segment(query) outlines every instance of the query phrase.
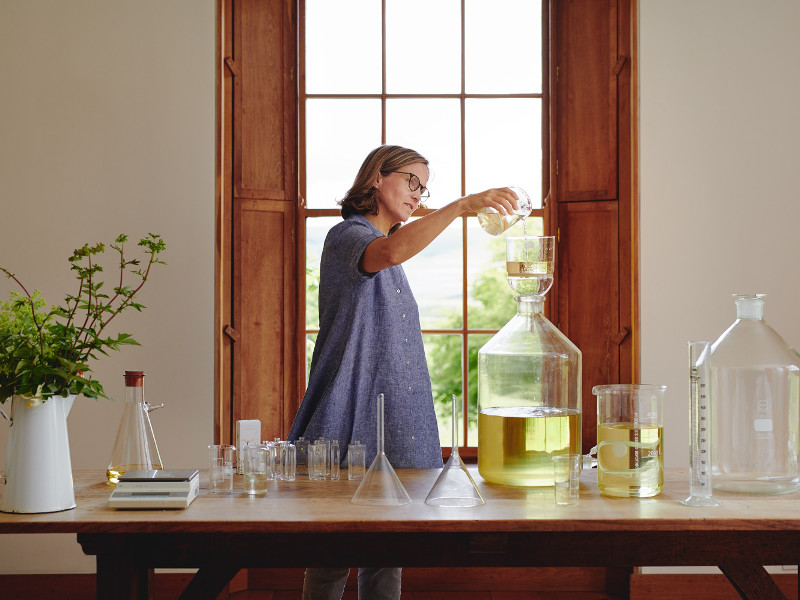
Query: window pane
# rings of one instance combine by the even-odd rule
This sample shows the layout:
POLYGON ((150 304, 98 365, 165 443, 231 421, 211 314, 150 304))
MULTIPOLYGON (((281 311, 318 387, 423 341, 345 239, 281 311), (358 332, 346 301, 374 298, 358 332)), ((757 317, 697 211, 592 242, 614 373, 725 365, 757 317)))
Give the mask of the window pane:
POLYGON ((457 334, 425 334, 423 339, 433 391, 434 405, 436 411, 440 437, 441 446, 452 446, 452 394, 462 399, 462 336, 457 334))
POLYGON ((306 19, 305 82, 307 93, 381 93, 381 4, 372 0, 305 0, 306 19))
POLYGON ((461 40, 460 0, 386 0, 386 49, 387 61, 386 84, 388 93, 459 93, 461 89, 460 66, 461 40))
POLYGON ((494 187, 517 185, 526 190, 532 201, 534 208, 540 208, 542 195, 541 101, 537 99, 467 99, 465 110, 466 191, 470 193, 494 187))
POLYGON ((461 219, 453 223, 426 248, 403 265, 411 288, 419 306, 422 329, 452 329, 462 327, 463 322, 462 315, 462 238, 461 219))
POLYGON ((460 104, 457 99, 396 99, 387 101, 386 117, 387 121, 387 139, 389 143, 408 147, 418 151, 428 160, 431 173, 428 185, 432 197, 425 203, 428 208, 438 208, 459 197, 461 187, 460 104))
POLYGON ((306 104, 306 206, 310 208, 337 208, 336 201, 342 198, 352 184, 359 168, 369 152, 381 143, 381 117, 380 100, 335 100, 309 99, 306 104))
POLYGON ((477 354, 480 349, 492 336, 489 334, 474 334, 468 336, 468 401, 467 411, 468 423, 466 440, 462 445, 469 446, 477 446, 478 442, 477 427, 478 418, 477 401, 478 386, 477 381, 477 354))
POLYGON ((533 0, 466 0, 465 9, 465 84, 467 93, 542 93, 541 57, 542 44, 541 31, 541 2, 533 0), (502 32, 502 38, 499 42, 497 32, 502 32))
POLYGON ((319 329, 318 306, 318 292, 320 259, 325 239, 330 228, 341 221, 341 217, 315 217, 306 219, 306 329, 319 329))

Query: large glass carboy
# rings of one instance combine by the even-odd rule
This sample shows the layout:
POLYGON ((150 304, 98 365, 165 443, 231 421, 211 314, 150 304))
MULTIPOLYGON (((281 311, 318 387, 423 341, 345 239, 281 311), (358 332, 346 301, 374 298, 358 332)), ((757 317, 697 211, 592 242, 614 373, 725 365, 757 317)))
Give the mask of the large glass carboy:
POLYGON ((107 471, 107 479, 109 483, 117 483, 120 475, 128 471, 137 470, 162 470, 163 465, 153 431, 149 415, 152 410, 163 407, 163 404, 153 406, 145 402, 143 383, 144 373, 140 371, 125 371, 125 404, 111 459, 107 471))
POLYGON ((798 468, 798 430, 800 426, 800 357, 764 319, 764 294, 734 294, 737 313, 737 320, 713 343, 707 365, 709 384, 712 427, 711 439, 712 485, 714 490, 764 495, 794 492, 800 488, 800 472, 798 468))
POLYGON ((581 454, 581 351, 543 315, 544 296, 553 283, 555 239, 549 237, 507 238, 507 262, 508 282, 516 293, 517 313, 478 353, 478 465, 481 476, 487 481, 500 484, 523 486, 550 486, 554 484, 553 456, 561 454, 581 454))

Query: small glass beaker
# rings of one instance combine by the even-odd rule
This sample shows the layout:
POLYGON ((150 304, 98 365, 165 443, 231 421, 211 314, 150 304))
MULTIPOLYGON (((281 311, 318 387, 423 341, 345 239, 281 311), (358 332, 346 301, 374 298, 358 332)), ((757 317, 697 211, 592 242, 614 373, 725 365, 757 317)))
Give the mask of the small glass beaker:
POLYGON ((308 475, 310 480, 326 480, 326 471, 327 459, 326 454, 327 448, 327 444, 318 440, 309 445, 308 456, 308 475))
POLYGON ((554 504, 561 506, 573 506, 579 504, 579 481, 582 465, 582 455, 576 454, 562 454, 553 457, 554 469, 554 504))
POLYGON ((233 490, 233 477, 235 469, 235 446, 224 444, 213 444, 208 446, 209 452, 209 476, 210 492, 217 494, 230 494, 233 490))
POLYGON ((595 385, 592 393, 597 396, 597 477, 599 490, 604 495, 618 497, 648 497, 657 495, 662 491, 664 479, 663 460, 663 396, 666 386, 662 385, 630 384, 595 385))
POLYGON ((265 445, 257 443, 249 443, 242 450, 243 458, 242 462, 243 466, 243 484, 244 492, 250 495, 264 495, 267 491, 270 467, 270 449, 265 445))

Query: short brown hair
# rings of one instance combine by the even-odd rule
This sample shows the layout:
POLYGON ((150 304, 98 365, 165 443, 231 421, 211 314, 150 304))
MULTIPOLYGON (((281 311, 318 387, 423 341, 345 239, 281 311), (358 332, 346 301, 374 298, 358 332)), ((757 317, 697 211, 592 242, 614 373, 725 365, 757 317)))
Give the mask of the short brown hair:
POLYGON ((378 208, 374 183, 379 173, 387 174, 414 163, 422 163, 428 166, 428 161, 416 151, 396 145, 382 145, 371 151, 362 164, 351 187, 340 202, 342 218, 346 218, 355 214, 377 214, 378 208))

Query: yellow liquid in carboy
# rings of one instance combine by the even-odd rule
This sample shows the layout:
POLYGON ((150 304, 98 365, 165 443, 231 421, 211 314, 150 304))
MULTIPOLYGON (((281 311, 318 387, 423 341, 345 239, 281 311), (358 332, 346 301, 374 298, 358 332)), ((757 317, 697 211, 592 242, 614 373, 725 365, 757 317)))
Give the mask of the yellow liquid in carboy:
POLYGON ((552 457, 557 454, 580 454, 581 416, 577 410, 530 406, 503 408, 492 407, 480 410, 478 424, 479 446, 478 461, 479 474, 487 481, 500 484, 524 486, 553 486, 554 478, 552 457))

